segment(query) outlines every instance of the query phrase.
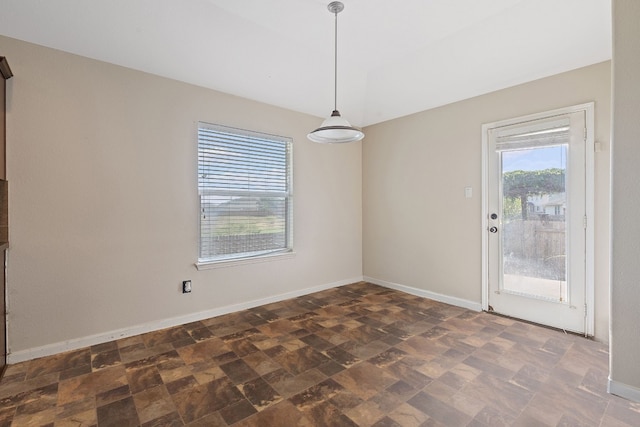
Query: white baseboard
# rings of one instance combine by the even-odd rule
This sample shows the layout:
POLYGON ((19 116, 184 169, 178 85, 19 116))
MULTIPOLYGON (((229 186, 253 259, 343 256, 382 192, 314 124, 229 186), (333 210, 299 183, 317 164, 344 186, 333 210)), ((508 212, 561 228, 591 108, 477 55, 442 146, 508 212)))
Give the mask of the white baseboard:
POLYGON ((369 277, 365 276, 364 280, 371 283, 385 287, 401 291, 410 294, 430 299, 452 305, 475 311, 482 311, 481 303, 446 295, 408 286, 369 277))
POLYGON ((141 334, 185 324, 268 304, 317 292, 345 285, 362 281, 363 276, 303 289, 245 302, 212 309, 181 316, 150 322, 121 329, 74 339, 19 351, 13 352, 7 355, 7 363, 12 364, 69 351, 141 334))
POLYGON ((640 402, 640 388, 629 385, 615 381, 610 378, 608 380, 608 387, 607 391, 610 393, 635 402, 640 402))

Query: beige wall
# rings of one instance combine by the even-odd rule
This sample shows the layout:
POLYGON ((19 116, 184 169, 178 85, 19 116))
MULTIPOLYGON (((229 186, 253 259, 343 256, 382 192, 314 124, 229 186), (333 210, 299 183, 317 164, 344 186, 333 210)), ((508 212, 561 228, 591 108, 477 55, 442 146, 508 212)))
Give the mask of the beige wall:
POLYGON ((369 127, 363 143, 328 147, 307 142, 306 134, 320 119, 0 36, 0 52, 10 60, 14 75, 8 90, 8 177, 11 187, 9 286, 9 342, 11 352, 22 357, 56 351, 144 325, 163 324, 238 304, 358 279, 362 274, 377 279, 480 304, 481 295, 481 124, 591 101, 596 102, 596 141, 602 143, 602 151, 596 154, 596 338, 608 341, 610 62, 603 63, 369 127), (199 120, 294 137, 295 258, 198 272, 193 265, 197 257, 197 206, 195 122, 199 120), (183 296, 178 290, 183 279, 192 279, 194 292, 183 296), (466 186, 474 188, 471 200, 463 197, 466 186))
POLYGON ((306 135, 321 119, 0 36, 0 53, 9 59, 15 77, 9 81, 7 130, 8 144, 8 179, 10 183, 9 324, 9 346, 16 359, 49 353, 103 339, 112 331, 123 331, 142 325, 165 325, 200 312, 289 293, 300 293, 311 288, 361 279, 361 143, 329 147, 308 142, 306 135), (196 271, 198 221, 196 124, 198 120, 292 137, 294 141, 294 176, 295 258, 203 271, 196 271), (193 294, 180 293, 181 280, 193 280, 193 294))
POLYGON ((640 163, 640 53, 640 3, 632 0, 613 0, 613 108, 612 205, 612 240, 611 263, 612 267, 611 298, 611 356, 610 391, 640 402, 640 366, 638 359, 640 352, 640 337, 638 330, 640 323, 640 181, 639 167, 640 163))
POLYGON ((595 230, 595 336, 602 341, 608 341, 609 233, 609 197, 610 61, 598 64, 368 127, 363 147, 363 275, 376 280, 461 299, 480 306, 481 297, 481 124, 594 101, 596 141, 602 143, 602 151, 595 156, 595 201, 596 207, 595 230), (473 187, 473 198, 465 198, 464 187, 473 187))

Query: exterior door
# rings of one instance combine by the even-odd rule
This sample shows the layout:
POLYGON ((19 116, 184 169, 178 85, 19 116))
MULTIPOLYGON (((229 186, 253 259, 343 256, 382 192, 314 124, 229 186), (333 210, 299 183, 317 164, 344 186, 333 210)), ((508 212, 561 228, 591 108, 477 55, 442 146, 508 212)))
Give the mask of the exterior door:
POLYGON ((588 272, 587 267, 588 240, 587 235, 588 216, 587 177, 587 110, 579 109, 575 111, 552 112, 547 116, 517 120, 485 126, 485 231, 486 309, 502 314, 574 332, 587 333, 588 272))

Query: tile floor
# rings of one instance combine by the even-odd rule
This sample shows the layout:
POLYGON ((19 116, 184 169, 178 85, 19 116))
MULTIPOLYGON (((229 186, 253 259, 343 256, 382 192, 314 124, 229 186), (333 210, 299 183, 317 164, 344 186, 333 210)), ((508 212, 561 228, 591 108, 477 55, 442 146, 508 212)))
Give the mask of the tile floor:
POLYGON ((324 426, 640 426, 640 405, 606 394, 608 363, 607 346, 582 338, 489 314, 473 312, 362 282, 215 318, 9 366, 0 384, 0 426, 324 426))

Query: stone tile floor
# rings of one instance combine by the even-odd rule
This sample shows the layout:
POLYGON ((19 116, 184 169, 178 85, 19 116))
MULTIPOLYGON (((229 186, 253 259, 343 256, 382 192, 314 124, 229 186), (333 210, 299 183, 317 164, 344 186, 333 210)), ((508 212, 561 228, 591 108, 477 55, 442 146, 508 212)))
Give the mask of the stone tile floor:
POLYGON ((362 282, 235 313, 9 366, 0 384, 0 426, 354 426, 640 426, 640 405, 607 394, 608 347, 590 340, 503 317, 470 311, 362 282))

